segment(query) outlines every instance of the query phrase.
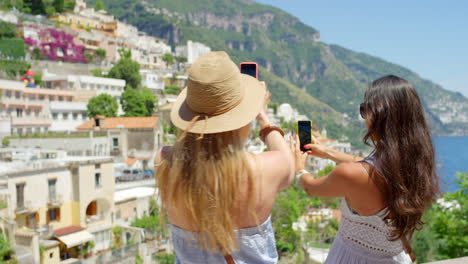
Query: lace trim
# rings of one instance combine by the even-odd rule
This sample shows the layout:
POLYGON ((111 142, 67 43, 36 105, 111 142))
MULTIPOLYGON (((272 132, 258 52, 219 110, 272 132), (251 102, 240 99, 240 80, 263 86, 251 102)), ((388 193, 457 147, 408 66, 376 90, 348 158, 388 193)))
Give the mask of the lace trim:
POLYGON ((376 215, 370 216, 361 216, 353 214, 344 200, 341 205, 342 217, 339 230, 339 233, 343 240, 347 241, 354 247, 365 251, 369 254, 378 256, 379 255, 393 256, 399 254, 403 249, 401 241, 389 241, 388 239, 390 236, 392 228, 385 223, 383 219, 376 215))

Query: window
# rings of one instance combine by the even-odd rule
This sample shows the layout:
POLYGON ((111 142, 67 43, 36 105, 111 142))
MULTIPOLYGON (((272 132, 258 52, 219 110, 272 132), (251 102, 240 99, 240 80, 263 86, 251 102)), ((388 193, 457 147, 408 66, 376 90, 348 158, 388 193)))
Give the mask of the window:
POLYGON ((49 199, 50 200, 52 201, 56 199, 56 184, 57 180, 55 179, 49 179, 48 182, 49 199))
POLYGON ((58 99, 59 101, 63 101, 63 96, 59 96, 58 99))
POLYGON ((36 98, 37 97, 33 94, 30 94, 29 96, 29 100, 35 100, 36 98))
POLYGON ((17 117, 22 117, 23 115, 23 109, 19 108, 16 109, 17 115, 17 117))
POLYGON ((78 114, 77 113, 73 113, 73 120, 77 120, 78 118, 78 114))
POLYGON ((15 97, 16 99, 20 99, 20 92, 16 91, 18 92, 15 92, 15 97))
POLYGON ((67 113, 63 113, 62 116, 63 116, 63 120, 68 120, 69 114, 67 113))
POLYGON ((54 221, 60 221, 60 208, 56 207, 58 208, 50 208, 47 212, 47 224, 54 221))
POLYGON ((118 138, 113 138, 112 141, 112 146, 111 150, 114 151, 118 151, 119 149, 119 142, 118 138))
POLYGON ((52 113, 52 116, 53 120, 57 120, 58 118, 58 114, 56 113, 52 113))
POLYGON ((12 96, 12 92, 9 90, 7 90, 6 93, 6 97, 11 97, 12 96))
POLYGON ((95 187, 98 188, 102 187, 102 182, 101 173, 95 173, 95 187))
POLYGON ((24 206, 24 191, 25 183, 21 183, 16 185, 16 194, 17 208, 23 208, 24 206))
POLYGON ((37 213, 31 213, 33 214, 29 214, 26 220, 27 220, 27 222, 26 224, 28 228, 35 229, 37 228, 37 225, 39 221, 39 214, 37 213))

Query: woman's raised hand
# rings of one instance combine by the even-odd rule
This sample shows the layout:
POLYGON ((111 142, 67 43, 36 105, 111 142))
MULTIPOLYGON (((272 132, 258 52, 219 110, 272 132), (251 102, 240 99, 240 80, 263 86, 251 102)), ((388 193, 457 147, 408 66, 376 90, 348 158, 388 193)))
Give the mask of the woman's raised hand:
POLYGON ((271 94, 268 90, 266 86, 266 83, 262 81, 262 82, 259 83, 266 88, 266 92, 264 100, 264 105, 260 112, 259 113, 256 118, 257 122, 259 123, 261 127, 265 125, 270 123, 270 122, 266 113, 267 106, 270 101, 271 94))
POLYGON ((312 155, 321 158, 328 159, 330 158, 330 154, 331 148, 328 147, 322 144, 314 138, 313 137, 312 143, 304 146, 305 149, 309 149, 310 151, 306 152, 310 155, 312 155))
POLYGON ((300 170, 305 169, 305 164, 307 156, 307 152, 302 152, 300 149, 300 143, 298 135, 296 133, 294 141, 293 136, 290 136, 290 146, 291 152, 294 158, 295 168, 294 172, 298 172, 300 170))

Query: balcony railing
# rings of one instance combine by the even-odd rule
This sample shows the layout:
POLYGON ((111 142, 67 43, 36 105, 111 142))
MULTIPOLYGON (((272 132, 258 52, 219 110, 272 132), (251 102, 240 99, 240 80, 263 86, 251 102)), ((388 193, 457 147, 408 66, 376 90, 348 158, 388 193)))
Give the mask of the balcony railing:
POLYGON ((102 214, 91 215, 87 215, 86 218, 86 223, 88 224, 92 224, 97 222, 104 221, 106 219, 105 214, 101 213, 102 214))
POLYGON ((49 196, 48 201, 48 206, 51 207, 56 207, 60 206, 63 202, 63 198, 61 194, 60 194, 53 196, 49 196))
POLYGON ((17 203, 15 211, 16 213, 20 214, 29 212, 30 209, 32 209, 32 202, 30 201, 25 201, 17 203))
POLYGON ((52 121, 53 120, 48 117, 44 116, 26 116, 22 117, 12 117, 12 124, 13 126, 26 125, 24 126, 31 125, 51 125, 52 121))

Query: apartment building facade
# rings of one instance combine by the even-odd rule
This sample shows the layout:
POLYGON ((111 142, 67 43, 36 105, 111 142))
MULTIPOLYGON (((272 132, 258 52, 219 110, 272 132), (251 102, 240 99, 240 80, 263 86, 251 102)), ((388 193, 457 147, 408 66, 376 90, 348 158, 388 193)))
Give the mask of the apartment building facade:
POLYGON ((3 95, 0 103, 0 117, 10 119, 3 123, 6 127, 9 122, 10 134, 18 134, 45 133, 49 131, 53 123, 49 102, 58 102, 63 103, 72 102, 75 96, 75 92, 62 90, 54 91, 49 89, 37 88, 27 88, 24 82, 11 81, 0 79, 0 93, 3 95))
POLYGON ((131 157, 141 159, 145 168, 154 159, 158 149, 162 146, 162 140, 163 132, 159 117, 111 117, 98 116, 77 127, 77 131, 92 132, 106 132, 111 155, 115 157, 118 161, 123 162, 131 157))
POLYGON ((64 165, 48 166, 42 168, 19 171, 13 171, 3 174, 4 178, 7 182, 9 196, 8 198, 7 219, 15 224, 9 227, 8 234, 15 234, 16 245, 30 247, 31 253, 36 256, 38 244, 31 242, 39 237, 42 246, 47 246, 48 251, 60 252, 60 259, 79 257, 84 246, 92 240, 94 244, 93 252, 105 250, 111 247, 111 230, 113 221, 114 193, 114 169, 112 159, 98 159, 68 162, 64 165))

